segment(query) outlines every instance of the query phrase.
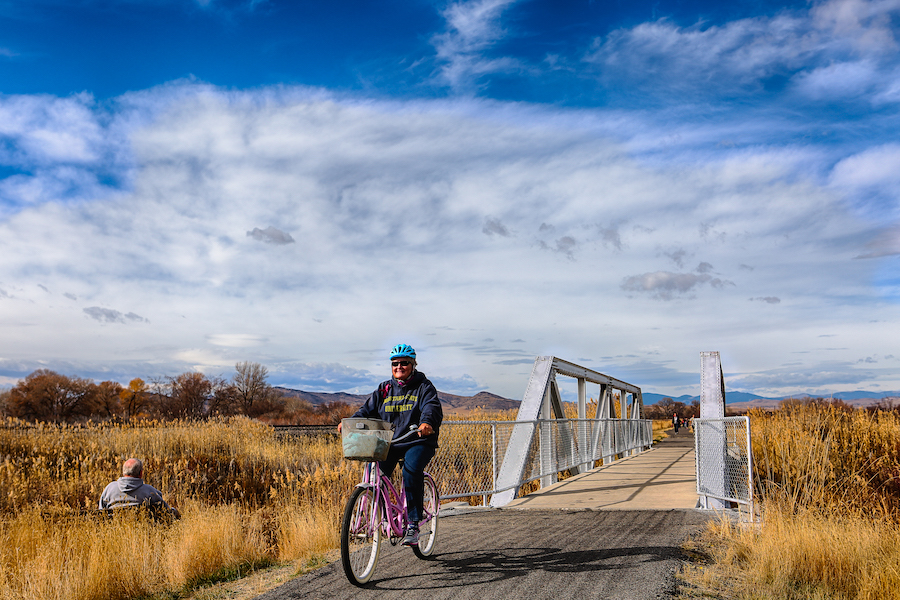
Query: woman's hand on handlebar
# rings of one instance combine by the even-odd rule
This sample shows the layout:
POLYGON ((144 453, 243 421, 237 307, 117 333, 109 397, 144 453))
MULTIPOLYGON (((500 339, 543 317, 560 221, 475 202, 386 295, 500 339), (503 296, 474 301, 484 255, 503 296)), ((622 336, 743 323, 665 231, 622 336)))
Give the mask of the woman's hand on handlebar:
POLYGON ((434 431, 431 425, 427 423, 421 423, 418 428, 420 438, 425 436, 431 435, 434 431))

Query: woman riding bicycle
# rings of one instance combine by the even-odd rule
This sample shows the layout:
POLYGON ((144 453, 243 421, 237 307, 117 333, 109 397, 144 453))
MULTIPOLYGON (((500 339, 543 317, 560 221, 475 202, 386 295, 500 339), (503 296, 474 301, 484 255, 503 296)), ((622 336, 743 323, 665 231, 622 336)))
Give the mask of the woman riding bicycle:
POLYGON ((406 344, 399 344, 390 351, 392 378, 380 384, 352 418, 375 418, 391 422, 394 426, 394 438, 404 435, 411 425, 418 424, 419 437, 391 445, 387 459, 379 463, 383 473, 390 475, 401 458, 404 460, 402 474, 406 497, 407 513, 409 524, 401 541, 402 545, 417 546, 419 541, 419 522, 423 515, 424 474, 425 468, 435 453, 438 446, 438 434, 443 414, 435 386, 420 372, 416 370, 416 354, 414 349, 406 344))

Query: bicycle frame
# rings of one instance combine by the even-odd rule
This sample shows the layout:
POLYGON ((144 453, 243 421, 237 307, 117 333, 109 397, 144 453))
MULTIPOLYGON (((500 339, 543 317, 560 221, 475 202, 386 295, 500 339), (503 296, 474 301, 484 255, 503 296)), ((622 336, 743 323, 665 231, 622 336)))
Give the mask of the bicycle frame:
MULTIPOLYGON (((405 492, 402 480, 399 490, 393 485, 388 475, 382 472, 377 462, 370 462, 365 464, 362 481, 355 487, 360 487, 373 489, 377 503, 383 509, 384 515, 372 515, 373 520, 370 524, 371 527, 381 527, 382 533, 390 538, 392 544, 396 544, 396 540, 403 536, 407 524, 407 509, 405 492), (396 504, 391 498, 397 498, 396 504), (374 522, 377 518, 380 522, 374 522)), ((424 509, 420 523, 424 524, 430 521, 433 515, 424 509)), ((431 477, 426 471, 425 478, 431 477)), ((382 512, 376 509, 376 513, 382 512)))

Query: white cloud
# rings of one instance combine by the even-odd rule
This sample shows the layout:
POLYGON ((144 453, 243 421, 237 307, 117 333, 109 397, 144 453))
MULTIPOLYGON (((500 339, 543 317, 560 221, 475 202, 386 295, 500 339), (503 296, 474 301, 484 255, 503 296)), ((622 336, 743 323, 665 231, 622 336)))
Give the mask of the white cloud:
POLYGON ((754 93, 783 86, 793 78, 795 92, 806 98, 816 100, 834 100, 870 93, 886 102, 896 87, 897 42, 891 23, 900 12, 900 4, 895 0, 868 2, 864 0, 829 0, 815 4, 807 11, 785 11, 770 17, 745 18, 720 25, 708 25, 702 22, 689 27, 682 27, 665 19, 614 31, 603 38, 597 38, 583 60, 598 67, 598 76, 608 81, 637 83, 662 93, 682 92, 707 96, 713 91, 730 94, 742 90, 754 93))
POLYGON ((896 225, 877 233, 866 245, 868 251, 855 257, 857 258, 876 258, 900 255, 900 225, 896 225))
MULTIPOLYGON (((607 347, 648 348, 673 357, 670 372, 679 386, 695 367, 697 352, 713 348, 742 357, 744 372, 764 371, 772 348, 783 354, 803 347, 826 329, 866 331, 867 354, 886 354, 894 339, 859 319, 892 321, 897 308, 885 304, 870 282, 878 261, 854 261, 878 229, 849 215, 837 194, 808 180, 784 151, 760 147, 735 153, 695 154, 677 165, 637 163, 622 145, 592 132, 621 126, 622 113, 579 114, 476 102, 359 102, 301 89, 231 92, 185 83, 132 96, 105 131, 122 131, 135 156, 115 164, 137 165, 131 190, 74 203, 40 200, 0 220, 0 286, 6 293, 0 318, 11 353, 0 372, 5 377, 37 364, 70 366, 88 374, 117 372, 124 380, 190 368, 221 374, 243 359, 268 365, 272 382, 318 391, 363 391, 388 374, 384 351, 401 340, 419 349, 423 371, 460 393, 485 388, 514 398, 522 393, 534 355, 587 356, 607 347), (156 118, 142 126, 116 124, 116 118, 131 120, 139 103, 156 118), (505 346, 484 340, 516 340, 505 346)), ((843 179, 877 180, 882 170, 849 169, 843 179)), ((651 137, 654 123, 629 114, 637 134, 651 137)), ((608 374, 635 362, 639 357, 610 362, 608 374)), ((846 343, 855 360, 861 349, 846 343)))
POLYGON ((258 346, 266 342, 267 338, 251 334, 212 334, 206 337, 210 343, 217 346, 232 347, 241 348, 258 346))
POLYGON ((84 307, 83 312, 90 317, 102 323, 119 323, 124 324, 128 322, 144 322, 147 320, 132 312, 124 314, 116 310, 94 306, 85 308, 84 307))
POLYGON ((900 189, 900 144, 890 143, 871 148, 842 160, 834 166, 831 176, 831 185, 847 188, 862 186, 888 186, 900 189))
POLYGON ((102 131, 92 107, 93 99, 86 93, 66 98, 31 96, 15 96, 4 98, 0 104, 0 135, 7 140, 0 153, 0 158, 4 163, 30 167, 64 163, 82 164, 95 162, 98 158, 98 146, 103 146, 102 131))
POLYGON ((876 64, 870 60, 836 63, 817 68, 797 75, 794 82, 795 88, 802 96, 817 100, 849 98, 868 93, 881 82, 883 75, 876 64))
POLYGON ((640 275, 627 277, 621 284, 622 290, 634 292, 647 292, 654 298, 662 300, 671 300, 677 296, 681 296, 694 292, 700 285, 708 285, 714 288, 721 288, 727 285, 734 285, 733 282, 725 281, 707 274, 685 273, 678 273, 663 271, 659 271, 640 275))
POLYGON ((880 223, 900 222, 900 204, 896 201, 900 194, 900 170, 896 169, 900 161, 900 145, 892 143, 875 146, 841 160, 831 170, 829 184, 847 197, 854 209, 864 216, 880 223))
POLYGON ((507 32, 500 26, 500 17, 505 9, 516 2, 516 0, 462 0, 451 4, 442 12, 447 24, 447 31, 434 36, 432 40, 440 67, 440 78, 444 83, 457 90, 466 90, 476 85, 480 76, 491 73, 512 71, 522 67, 517 61, 508 57, 487 58, 484 53, 504 37, 507 32))

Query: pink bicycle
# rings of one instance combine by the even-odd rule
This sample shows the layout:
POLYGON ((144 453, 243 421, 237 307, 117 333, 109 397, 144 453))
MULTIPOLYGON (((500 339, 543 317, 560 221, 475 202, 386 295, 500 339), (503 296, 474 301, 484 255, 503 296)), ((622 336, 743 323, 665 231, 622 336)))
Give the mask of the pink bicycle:
MULTIPOLYGON (((376 459, 371 457, 365 465, 362 480, 353 490, 346 504, 341 526, 341 558, 344 571, 351 584, 362 586, 370 580, 376 567, 382 542, 386 537, 393 546, 398 544, 408 524, 405 495, 402 480, 398 490, 387 475, 382 472, 376 459)), ((438 488, 432 476, 425 472, 424 510, 420 524, 420 540, 418 545, 411 546, 416 556, 423 559, 431 555, 435 546, 440 505, 438 488)), ((401 441, 417 434, 415 425, 408 433, 394 441, 401 441)))

